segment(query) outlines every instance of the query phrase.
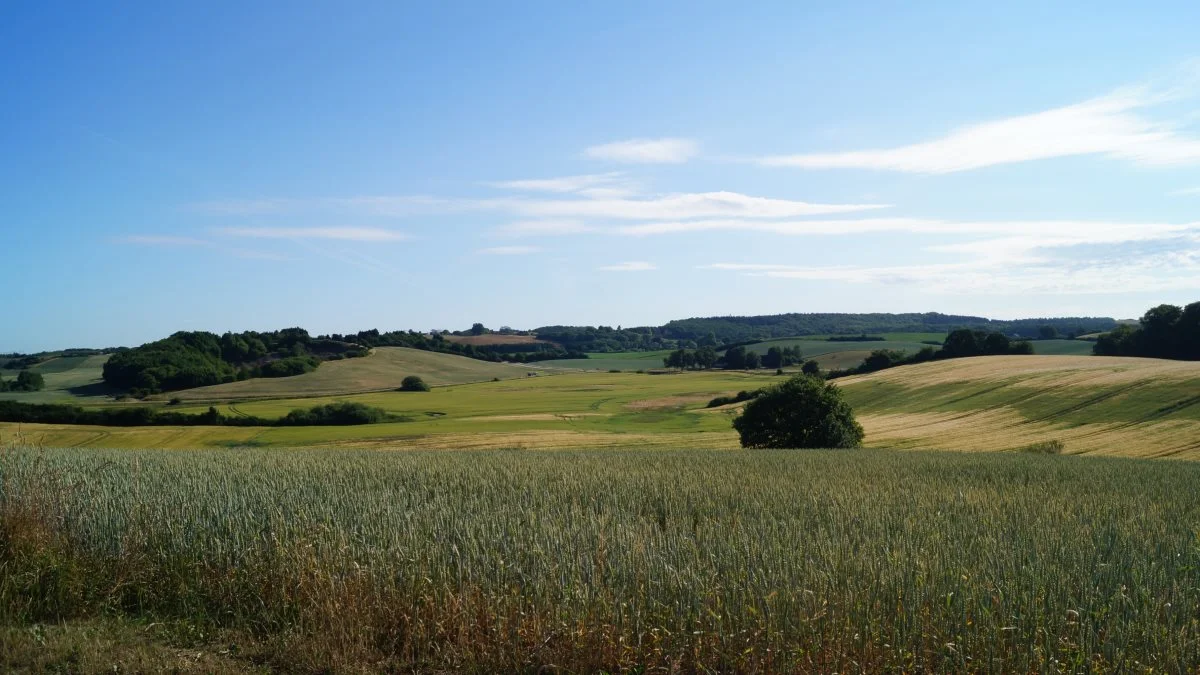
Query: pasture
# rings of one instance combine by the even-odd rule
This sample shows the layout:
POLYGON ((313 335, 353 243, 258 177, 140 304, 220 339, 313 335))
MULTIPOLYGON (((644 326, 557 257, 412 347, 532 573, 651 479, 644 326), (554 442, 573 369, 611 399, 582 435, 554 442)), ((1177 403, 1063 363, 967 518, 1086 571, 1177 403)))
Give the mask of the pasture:
MULTIPOLYGON (((102 379, 103 364, 108 360, 108 355, 57 357, 33 366, 29 370, 42 374, 45 381, 45 388, 36 392, 0 392, 0 399, 23 401, 33 403, 47 403, 64 401, 87 402, 96 402, 103 401, 109 392, 102 379)), ((20 371, 14 370, 0 370, 0 376, 9 381, 14 380, 20 371)))
POLYGON ((380 347, 372 350, 369 356, 322 363, 315 371, 296 376, 283 378, 260 378, 181 391, 159 396, 159 400, 176 397, 186 400, 223 400, 315 396, 332 396, 398 388, 404 376, 417 375, 431 385, 444 385, 523 377, 531 370, 524 366, 488 362, 453 355, 399 347, 380 347))
POLYGON ((1194 530, 1200 518, 1200 464, 1096 458, 862 451, 479 452, 54 450, 16 448, 0 461, 0 523, 13 545, 0 548, 0 613, 8 626, 35 626, 4 634, 0 667, 140 670, 177 666, 182 649, 200 673, 269 667, 291 671, 660 671, 963 672, 1193 671, 1200 662, 1200 553, 1194 530), (137 624, 139 640, 94 650, 95 634, 137 624))

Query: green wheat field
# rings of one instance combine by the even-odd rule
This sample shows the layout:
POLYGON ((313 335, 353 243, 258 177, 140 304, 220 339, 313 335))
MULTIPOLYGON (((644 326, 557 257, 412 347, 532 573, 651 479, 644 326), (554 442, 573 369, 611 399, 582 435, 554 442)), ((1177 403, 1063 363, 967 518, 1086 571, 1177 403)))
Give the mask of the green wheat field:
POLYGON ((360 450, 54 450, 17 447, 3 455, 0 599, 5 625, 45 625, 42 647, 10 631, 0 642, 8 667, 56 667, 79 642, 121 634, 116 652, 88 653, 83 669, 126 658, 150 668, 196 664, 199 672, 243 672, 265 667, 297 671, 646 672, 728 671, 905 672, 1186 672, 1200 663, 1200 464, 1087 457, 875 451, 587 451, 391 452, 360 450))

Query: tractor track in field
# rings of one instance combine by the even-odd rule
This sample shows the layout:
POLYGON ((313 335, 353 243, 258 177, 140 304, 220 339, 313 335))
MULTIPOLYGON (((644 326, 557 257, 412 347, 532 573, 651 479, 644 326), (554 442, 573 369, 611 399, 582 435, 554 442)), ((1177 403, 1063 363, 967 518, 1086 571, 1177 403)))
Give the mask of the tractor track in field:
POLYGON ((1026 423, 1032 423, 1052 421, 1063 416, 1092 406, 1146 386, 1151 382, 1136 382, 1127 386, 1111 390, 1089 398, 1075 404, 1041 416, 1028 419, 1026 423))
POLYGON ((101 431, 95 435, 82 440, 69 446, 70 447, 83 447, 104 439, 112 435, 110 431, 101 431))

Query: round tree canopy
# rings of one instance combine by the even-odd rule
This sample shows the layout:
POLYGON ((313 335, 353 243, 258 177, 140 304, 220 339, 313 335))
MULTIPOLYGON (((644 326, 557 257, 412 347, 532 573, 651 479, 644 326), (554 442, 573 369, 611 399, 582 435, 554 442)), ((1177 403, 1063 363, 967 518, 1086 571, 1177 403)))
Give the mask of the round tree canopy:
POLYGON ((851 407, 846 403, 837 387, 817 377, 801 375, 766 389, 757 397, 748 403, 740 416, 734 420, 733 426, 739 433, 742 447, 750 448, 851 448, 860 446, 864 435, 863 429, 855 420, 851 407))

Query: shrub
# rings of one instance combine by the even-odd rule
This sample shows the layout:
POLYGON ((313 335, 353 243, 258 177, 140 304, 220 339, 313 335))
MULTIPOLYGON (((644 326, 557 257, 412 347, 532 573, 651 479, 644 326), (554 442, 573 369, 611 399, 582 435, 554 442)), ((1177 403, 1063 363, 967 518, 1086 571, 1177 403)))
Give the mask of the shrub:
POLYGON ((864 433, 862 427, 855 421, 852 409, 844 400, 840 389, 818 378, 801 375, 764 390, 749 403, 733 424, 740 436, 742 446, 749 448, 851 448, 860 446, 864 433))
POLYGON ((759 395, 763 390, 748 391, 744 390, 739 392, 734 396, 723 396, 714 398, 708 403, 706 407, 711 408, 753 399, 759 395))
POLYGON ((1061 454, 1066 446, 1061 440, 1055 439, 1037 442, 1020 448, 1019 452, 1034 454, 1061 454))
POLYGON ((821 371, 819 363, 815 360, 811 359, 803 363, 801 370, 803 374, 813 376, 819 376, 821 371))
POLYGON ((361 403, 347 402, 337 402, 335 403, 315 406, 309 410, 297 409, 292 411, 280 421, 281 425, 307 426, 312 425, 353 425, 377 423, 385 419, 387 415, 385 411, 379 408, 367 406, 361 403))
POLYGON ((425 392, 430 391, 429 385, 423 381, 419 376, 411 375, 404 378, 401 384, 400 391, 417 392, 425 392))

